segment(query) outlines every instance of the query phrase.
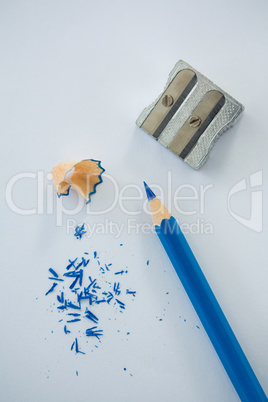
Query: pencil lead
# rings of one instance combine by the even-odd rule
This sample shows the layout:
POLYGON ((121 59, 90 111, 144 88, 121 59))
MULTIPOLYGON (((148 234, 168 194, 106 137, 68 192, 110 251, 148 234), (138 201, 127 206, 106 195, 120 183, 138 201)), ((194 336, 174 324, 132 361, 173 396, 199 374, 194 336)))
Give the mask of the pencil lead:
POLYGON ((145 182, 144 181, 144 185, 146 193, 148 200, 149 201, 157 197, 155 195, 153 192, 145 182))

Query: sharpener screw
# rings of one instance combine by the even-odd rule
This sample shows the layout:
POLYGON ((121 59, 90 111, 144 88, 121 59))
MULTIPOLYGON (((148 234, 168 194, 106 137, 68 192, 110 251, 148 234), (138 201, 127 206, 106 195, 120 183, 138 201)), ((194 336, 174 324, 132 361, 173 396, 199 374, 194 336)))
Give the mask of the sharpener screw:
POLYGON ((200 117, 198 116, 191 116, 189 119, 189 123, 191 127, 195 128, 199 127, 202 121, 200 117))
POLYGON ((162 99, 162 104, 166 107, 170 107, 174 102, 174 100, 172 96, 170 95, 165 95, 162 99))

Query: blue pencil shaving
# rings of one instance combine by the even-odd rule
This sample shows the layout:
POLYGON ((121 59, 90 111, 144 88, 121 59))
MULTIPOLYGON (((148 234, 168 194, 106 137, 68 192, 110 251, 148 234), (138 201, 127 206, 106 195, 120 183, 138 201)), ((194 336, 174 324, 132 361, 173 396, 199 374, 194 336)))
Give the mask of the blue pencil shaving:
POLYGON ((100 300, 96 300, 95 303, 98 304, 106 302, 106 299, 102 299, 100 300))
POLYGON ((115 281, 113 289, 115 293, 115 295, 120 295, 121 291, 120 290, 120 286, 119 281, 117 284, 115 281))
POLYGON ((62 310, 63 310, 67 309, 66 305, 61 305, 63 306, 58 306, 57 309, 62 310))
POLYGON ((49 293, 53 292, 53 291, 58 284, 57 283, 53 283, 52 287, 47 291, 45 295, 47 296, 49 293))
MULTIPOLYGON (((50 280, 54 280, 53 285, 47 294, 53 291, 57 285, 64 281, 61 292, 57 292, 55 296, 58 303, 58 312, 64 313, 64 320, 60 318, 59 322, 63 322, 62 326, 65 334, 74 333, 74 330, 82 333, 79 322, 89 320, 96 326, 86 329, 85 336, 99 339, 103 334, 103 330, 98 329, 99 317, 91 311, 91 307, 103 303, 111 305, 116 308, 117 313, 123 313, 125 309, 125 303, 115 298, 122 294, 120 282, 107 281, 115 275, 122 275, 128 272, 124 269, 114 273, 110 268, 112 263, 107 264, 100 261, 96 250, 93 254, 97 262, 92 268, 99 277, 94 277, 94 274, 88 275, 88 268, 90 260, 87 256, 90 253, 84 252, 84 256, 73 259, 69 259, 64 273, 59 274, 51 268, 49 270, 50 280), (67 328, 73 324, 73 328, 71 331, 67 328), (69 298, 70 293, 74 296, 69 298), (104 283, 106 287, 102 287, 104 283), (112 299, 115 302, 111 303, 112 299)), ((71 349, 77 353, 86 354, 79 349, 77 335, 74 335, 71 349)), ((135 296, 136 291, 129 289, 124 289, 124 293, 135 296)), ((87 339, 86 343, 91 342, 87 339)))
POLYGON ((85 313, 85 317, 94 322, 94 323, 98 323, 98 319, 92 312, 87 309, 86 309, 85 313))
POLYGON ((75 266, 75 262, 76 262, 78 258, 74 259, 76 260, 71 261, 70 259, 68 260, 70 264, 66 267, 66 270, 68 270, 72 267, 77 268, 75 266))
POLYGON ((63 304, 64 302, 64 292, 62 291, 60 295, 60 297, 58 294, 57 298, 59 302, 63 304))
POLYGON ((83 269, 80 269, 79 274, 80 274, 79 278, 79 282, 80 288, 82 286, 83 274, 83 269))
POLYGON ((76 376, 78 376, 78 371, 76 371, 76 376))
POLYGON ((66 301, 66 307, 68 307, 74 309, 79 309, 80 311, 81 307, 80 305, 78 306, 72 303, 73 302, 66 301))
POLYGON ((85 226, 84 222, 81 226, 77 225, 77 227, 75 229, 74 235, 77 239, 81 239, 82 237, 86 232, 85 227, 85 226))
POLYGON ((126 271, 122 270, 113 274, 116 275, 122 274, 121 275, 126 271))
POLYGON ((81 316, 81 314, 77 313, 70 313, 66 314, 68 315, 76 317, 81 316))
POLYGON ((134 296, 135 298, 136 294, 136 291, 131 291, 128 289, 126 289, 126 294, 130 294, 134 296))
POLYGON ((82 266, 83 265, 83 261, 81 262, 76 266, 75 270, 76 270, 82 266))
POLYGON ((89 275, 89 279, 91 282, 87 288, 88 290, 92 285, 93 287, 96 282, 96 279, 92 280, 92 279, 89 275))
POLYGON ((71 289, 73 289, 79 279, 79 275, 77 275, 75 279, 69 287, 71 289))
POLYGON ((78 347, 78 342, 76 337, 75 340, 75 352, 77 353, 86 354, 84 352, 80 351, 78 347))
POLYGON ((85 336, 91 337, 95 337, 99 339, 100 338, 98 337, 103 335, 103 330, 98 330, 98 329, 96 330, 97 327, 95 326, 96 327, 92 327, 86 330, 85 334, 87 335, 85 336))
POLYGON ((82 263, 85 268, 88 264, 90 260, 88 259, 87 261, 83 256, 82 259, 82 263))
POLYGON ((120 308, 125 309, 125 304, 119 300, 117 299, 115 299, 117 303, 118 303, 120 308))
POLYGON ((75 271, 70 271, 68 272, 63 274, 63 276, 70 277, 75 277, 80 276, 78 275, 80 274, 75 271))
POLYGON ((112 293, 110 292, 109 292, 106 300, 109 305, 110 303, 110 302, 113 298, 114 297, 112 293))
POLYGON ((149 260, 147 260, 147 267, 149 264, 149 260))
POLYGON ((51 268, 49 268, 49 270, 54 277, 57 278, 58 278, 58 274, 51 268))
POLYGON ((51 280, 63 282, 65 280, 58 278, 53 277, 49 277, 47 278, 51 280))
POLYGON ((67 323, 72 323, 77 322, 82 320, 77 318, 72 320, 67 320, 67 323))

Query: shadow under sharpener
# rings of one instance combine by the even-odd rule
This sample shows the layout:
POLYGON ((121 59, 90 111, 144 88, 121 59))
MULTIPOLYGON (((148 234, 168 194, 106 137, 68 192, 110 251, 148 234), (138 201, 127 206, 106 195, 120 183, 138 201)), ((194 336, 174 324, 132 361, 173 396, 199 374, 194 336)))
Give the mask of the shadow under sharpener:
POLYGON ((199 169, 205 162, 212 147, 219 136, 221 134, 234 124, 245 108, 233 98, 185 62, 181 60, 175 66, 169 75, 168 80, 163 92, 160 95, 151 105, 145 108, 137 119, 136 124, 158 141, 158 142, 178 156, 194 169, 199 169))

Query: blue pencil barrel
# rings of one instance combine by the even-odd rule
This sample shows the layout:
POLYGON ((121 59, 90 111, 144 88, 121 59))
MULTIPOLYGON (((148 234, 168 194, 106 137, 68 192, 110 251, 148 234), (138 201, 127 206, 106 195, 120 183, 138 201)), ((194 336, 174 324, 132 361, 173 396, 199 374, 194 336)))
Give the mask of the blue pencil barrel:
POLYGON ((258 381, 230 326, 215 297, 181 230, 174 217, 172 217, 168 220, 164 218, 160 227, 156 225, 156 231, 190 299, 225 369, 237 392, 242 402, 252 402, 267 401, 267 398, 258 381))

